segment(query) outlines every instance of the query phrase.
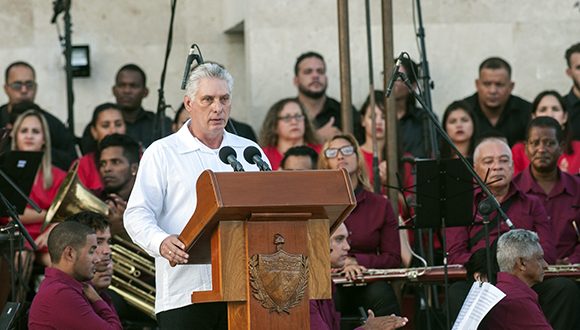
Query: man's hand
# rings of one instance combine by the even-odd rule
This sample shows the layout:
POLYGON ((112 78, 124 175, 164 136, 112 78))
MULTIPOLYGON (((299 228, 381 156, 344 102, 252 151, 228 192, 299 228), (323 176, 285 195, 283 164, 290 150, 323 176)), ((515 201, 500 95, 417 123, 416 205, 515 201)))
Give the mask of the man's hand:
POLYGON ((91 284, 87 283, 83 283, 83 291, 88 300, 93 304, 98 301, 103 299, 101 297, 100 295, 99 295, 91 284))
POLYGON ((185 264, 188 262, 189 256, 184 250, 186 245, 179 240, 177 235, 171 235, 162 241, 160 248, 160 254, 165 258, 172 264, 185 264))
POLYGON ((52 223, 54 224, 50 224, 35 240, 35 244, 37 245, 38 249, 41 249, 47 246, 48 237, 51 231, 57 224, 56 223, 52 223))
POLYGON ((393 315, 379 317, 375 317, 373 311, 369 309, 368 312, 368 317, 367 321, 363 327, 363 329, 374 330, 388 330, 400 328, 406 325, 409 320, 405 317, 401 317, 393 315))
POLYGON ((329 139, 338 134, 341 134, 341 132, 338 128, 334 126, 335 118, 331 117, 329 121, 325 124, 316 130, 316 133, 319 140, 322 143, 329 139))
POLYGON ((345 263, 344 269, 345 277, 347 280, 352 281, 363 276, 363 273, 367 271, 366 267, 359 265, 355 258, 351 257, 348 257, 345 263))
POLYGON ((124 232, 123 219, 123 215, 126 209, 127 203, 119 196, 115 194, 110 194, 107 198, 106 203, 109 209, 109 220, 111 224, 111 234, 113 235, 118 234, 124 232))
POLYGON ((386 159, 385 161, 384 159, 383 161, 379 163, 379 171, 380 181, 382 186, 386 186, 388 184, 388 180, 387 179, 388 176, 387 169, 388 171, 386 159))

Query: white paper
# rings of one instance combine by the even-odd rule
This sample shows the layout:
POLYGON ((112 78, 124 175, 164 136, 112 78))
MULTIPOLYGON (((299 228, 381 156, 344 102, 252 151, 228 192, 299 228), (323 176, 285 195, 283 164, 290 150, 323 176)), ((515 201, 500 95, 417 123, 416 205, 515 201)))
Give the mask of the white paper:
POLYGON ((476 330, 479 325, 487 313, 502 299, 506 296, 502 291, 493 285, 486 282, 483 283, 475 281, 472 286, 467 297, 464 302, 452 329, 463 330, 476 330))

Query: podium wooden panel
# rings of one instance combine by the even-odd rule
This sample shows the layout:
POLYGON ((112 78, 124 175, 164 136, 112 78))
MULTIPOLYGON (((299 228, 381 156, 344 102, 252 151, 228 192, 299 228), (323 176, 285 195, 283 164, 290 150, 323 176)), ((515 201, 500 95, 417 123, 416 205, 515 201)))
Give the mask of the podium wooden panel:
POLYGON ((212 263, 212 291, 192 292, 192 303, 224 301, 228 303, 228 320, 230 329, 309 329, 309 299, 331 299, 331 292, 329 235, 350 214, 356 203, 348 173, 343 170, 256 172, 216 173, 209 170, 202 173, 197 182, 197 208, 179 237, 190 253, 190 263, 212 263), (252 256, 274 254, 277 249, 273 239, 276 234, 282 235, 285 242, 281 249, 290 254, 307 256, 309 267, 308 286, 304 295, 297 305, 282 313, 268 311, 253 295, 250 284, 249 261, 252 256))

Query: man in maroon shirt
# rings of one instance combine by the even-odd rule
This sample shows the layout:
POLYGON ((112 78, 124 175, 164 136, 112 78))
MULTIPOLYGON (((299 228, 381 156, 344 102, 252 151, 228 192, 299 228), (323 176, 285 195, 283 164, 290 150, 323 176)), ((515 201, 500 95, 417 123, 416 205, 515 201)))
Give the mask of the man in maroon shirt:
MULTIPOLYGON (((547 217, 546 212, 540 200, 536 197, 527 195, 512 181, 513 171, 513 164, 511 150, 505 141, 498 138, 487 138, 480 142, 474 152, 474 169, 481 178, 487 182, 488 187, 512 221, 515 227, 530 230, 537 232, 548 263, 553 264, 556 260, 553 235, 550 221, 547 217)), ((449 263, 462 264, 466 263, 473 252, 486 246, 484 236, 476 234, 484 229, 481 223, 482 218, 478 215, 474 218, 480 224, 466 227, 457 227, 446 229, 449 263)), ((494 241, 500 234, 509 230, 508 226, 498 215, 496 210, 489 215, 490 223, 489 228, 490 242, 494 241)), ((476 191, 474 200, 476 205, 486 197, 481 191, 476 191)))
POLYGON ((30 329, 122 329, 121 322, 112 308, 108 305, 88 282, 93 278, 99 258, 95 252, 97 248, 97 238, 94 230, 80 223, 69 221, 57 225, 51 232, 48 239, 48 247, 52 266, 46 269, 44 279, 30 309, 28 325, 30 329))
MULTIPOLYGON (((535 196, 529 195, 522 191, 516 183, 512 182, 513 166, 511 151, 506 142, 497 138, 487 138, 480 142, 474 152, 474 168, 478 175, 487 182, 490 190, 500 203, 516 228, 530 230, 538 233, 540 245, 543 249, 545 260, 550 264, 554 264, 556 260, 555 240, 552 225, 540 200, 535 196)), ((573 324, 580 312, 577 312, 579 295, 575 283, 565 278, 554 278, 537 285, 533 288, 540 297, 540 303, 546 316, 555 329, 567 329, 569 324, 573 324)), ((483 235, 479 235, 479 240, 475 239, 482 226, 473 225, 466 227, 447 228, 447 242, 450 263, 463 263, 467 262, 472 253, 485 246, 483 235)), ((502 220, 489 225, 490 242, 494 242, 500 234, 509 230, 508 225, 502 220)), ((474 199, 476 204, 484 198, 483 192, 477 192, 474 199)), ((497 219, 497 211, 488 216, 490 220, 497 219)), ((481 221, 481 217, 476 217, 476 221, 481 221)))
MULTIPOLYGON (((313 330, 336 330, 340 329, 340 313, 336 311, 333 300, 310 300, 310 328, 313 330)), ((330 251, 331 266, 334 271, 343 271, 348 255, 350 248, 348 241, 348 231, 345 225, 341 224, 330 238, 330 251)), ((372 310, 368 310, 369 316, 366 323, 362 326, 355 329, 357 330, 364 329, 379 329, 383 330, 403 327, 407 322, 407 318, 390 315, 390 316, 374 317, 372 310)), ((351 273, 345 273, 346 279, 353 279, 351 273)))
POLYGON ((557 161, 562 153, 563 133, 561 127, 557 121, 551 117, 536 117, 530 122, 527 133, 526 154, 531 161, 530 166, 514 178, 514 182, 527 194, 534 195, 544 201, 544 206, 552 223, 552 229, 555 234, 557 257, 557 264, 571 264, 580 263, 580 232, 578 232, 580 223, 580 177, 560 171, 557 165, 557 161))
POLYGON ((552 329, 543 313, 538 301, 538 296, 535 291, 531 289, 532 286, 543 281, 544 269, 547 265, 536 233, 522 229, 516 229, 505 233, 499 238, 497 252, 497 260, 500 271, 497 275, 497 287, 507 295, 488 313, 479 329, 552 329))

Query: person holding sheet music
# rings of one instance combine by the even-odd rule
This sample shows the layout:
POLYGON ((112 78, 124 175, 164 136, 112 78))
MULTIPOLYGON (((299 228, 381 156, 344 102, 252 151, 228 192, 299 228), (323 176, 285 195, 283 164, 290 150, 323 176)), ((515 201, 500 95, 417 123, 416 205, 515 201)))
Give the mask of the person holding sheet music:
MULTIPOLYGON (((511 220, 516 228, 530 230, 536 232, 544 254, 544 258, 548 264, 555 264, 557 258, 554 228, 540 199, 523 191, 519 185, 512 181, 513 171, 513 163, 509 146, 503 139, 493 137, 482 140, 476 147, 474 154, 474 168, 478 175, 487 183, 490 190, 511 220)), ((574 282, 564 278, 553 278, 533 286, 540 299, 540 303, 547 318, 555 329, 569 329, 568 325, 574 324, 576 318, 580 295, 574 282)), ((486 246, 481 223, 482 219, 478 215, 474 218, 481 224, 464 227, 446 228, 447 234, 448 258, 450 263, 465 263, 470 257, 473 252, 486 246)), ((503 220, 498 218, 495 210, 489 217, 490 222, 489 229, 490 243, 495 241, 501 234, 510 230, 503 220)), ((481 191, 476 191, 474 198, 475 207, 484 197, 481 191)))
POLYGON ((489 312, 478 329, 491 329, 495 330, 508 329, 552 329, 540 307, 537 294, 530 288, 534 285, 543 281, 544 269, 547 265, 537 233, 523 229, 514 229, 503 234, 498 240, 497 259, 500 271, 497 275, 497 287, 507 295, 495 306, 489 312))
MULTIPOLYGON (((319 161, 319 169, 347 169, 350 177, 357 201, 357 205, 344 222, 350 230, 350 240, 351 251, 343 270, 347 276, 354 277, 361 276, 367 268, 398 268, 401 263, 400 244, 397 221, 389 200, 383 196, 370 191, 364 160, 358 144, 353 136, 349 134, 335 136, 325 143, 319 161)), ((391 285, 385 282, 375 282, 364 287, 358 287, 338 288, 335 298, 339 311, 346 315, 359 315, 357 308, 362 305, 366 309, 371 309, 379 316, 399 313, 399 307, 391 285)))

